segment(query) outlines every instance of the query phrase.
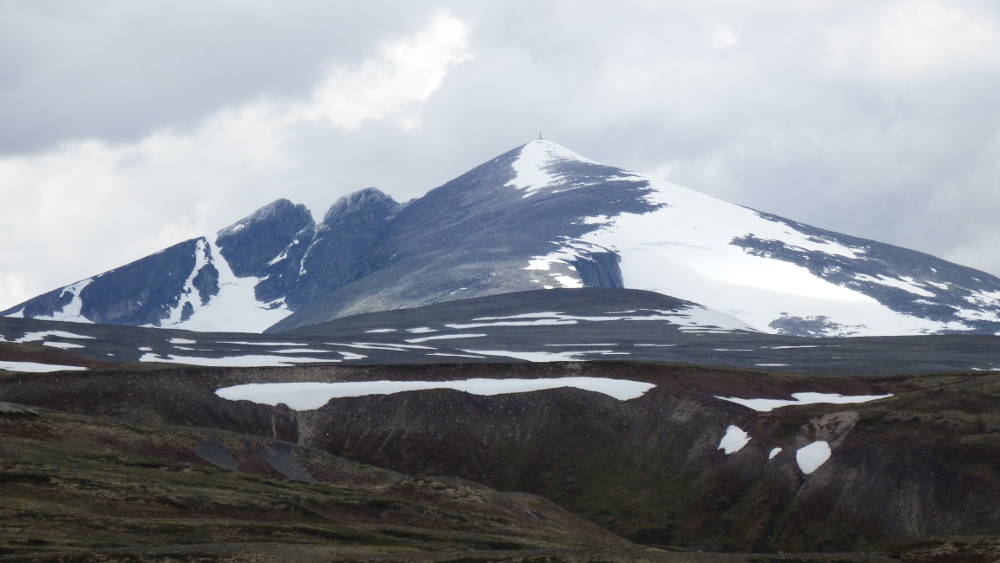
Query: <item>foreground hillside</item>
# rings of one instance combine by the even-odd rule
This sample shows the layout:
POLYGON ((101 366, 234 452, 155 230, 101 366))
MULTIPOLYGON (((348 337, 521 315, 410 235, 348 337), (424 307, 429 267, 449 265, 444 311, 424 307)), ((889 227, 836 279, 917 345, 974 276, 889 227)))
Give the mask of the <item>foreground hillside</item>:
POLYGON ((346 460, 276 439, 220 431, 147 424, 138 426, 107 418, 77 415, 0 403, 0 555, 34 559, 82 557, 207 558, 253 553, 275 560, 346 559, 380 554, 415 559, 427 552, 498 550, 557 552, 603 551, 626 558, 642 550, 540 498, 524 494, 501 493, 471 482, 446 478, 414 478, 346 460))
MULTIPOLYGON (((880 558, 906 552, 907 560, 929 560, 950 550, 998 554, 987 539, 1000 535, 1000 373, 892 377, 802 376, 633 362, 130 370, 0 376, 0 400, 64 413, 4 418, 5 447, 36 457, 28 467, 7 461, 5 471, 27 476, 5 479, 3 499, 15 498, 8 491, 19 490, 32 500, 55 494, 54 504, 45 509, 76 511, 89 489, 126 504, 170 497, 151 482, 123 493, 122 486, 72 481, 70 468, 90 468, 112 480, 115 472, 153 474, 180 487, 184 471, 170 469, 177 461, 323 482, 322 474, 390 475, 381 469, 323 471, 331 455, 416 476, 440 475, 474 481, 502 491, 519 491, 541 496, 636 544, 717 552, 866 552, 880 558), (308 388, 306 396, 325 393, 315 406, 300 404, 294 386, 246 388, 241 385, 307 382, 351 383, 353 391, 336 386, 308 388), (162 470, 101 456, 140 455, 173 460, 162 470), (379 388, 376 395, 364 394, 380 382, 419 384, 420 391, 379 388), (495 394, 501 386, 545 383, 543 390, 495 394), (487 388, 433 389, 473 378, 487 382, 487 388), (55 483, 76 492, 38 494, 55 483), (584 390, 586 381, 605 381, 595 390, 584 390)), ((481 512, 469 531, 504 535, 521 548, 560 548, 594 544, 578 543, 584 525, 546 516, 555 528, 519 529, 516 519, 501 531, 481 512)), ((476 542, 435 533, 419 540, 421 549, 468 548, 476 542)), ((163 514, 189 514, 205 504, 174 504, 163 514)), ((300 532, 272 531, 281 541, 303 541, 300 532)), ((271 501, 232 500, 248 510, 271 501)), ((342 544, 358 540, 326 535, 323 543, 342 544)), ((633 549, 610 538, 600 549, 633 549)), ((223 490, 231 475, 209 472, 223 490)), ((71 517, 51 529, 72 530, 71 517)), ((292 501, 316 517, 313 504, 292 501)), ((417 527, 438 529, 432 517, 417 527)), ((287 484, 288 491, 302 491, 305 484, 287 484)))

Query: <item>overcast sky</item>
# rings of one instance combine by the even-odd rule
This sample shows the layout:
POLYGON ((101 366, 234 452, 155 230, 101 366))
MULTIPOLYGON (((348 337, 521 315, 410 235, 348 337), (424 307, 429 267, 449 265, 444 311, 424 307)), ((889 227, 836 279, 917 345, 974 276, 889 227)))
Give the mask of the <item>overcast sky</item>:
POLYGON ((233 0, 163 1, 0 0, 0 309, 47 290, 99 273, 193 236, 211 233, 281 196, 308 205, 318 219, 339 196, 373 185, 404 201, 544 132, 545 136, 597 161, 645 172, 738 203, 828 229, 898 244, 1000 275, 1000 10, 990 1, 679 1, 367 2, 233 0))

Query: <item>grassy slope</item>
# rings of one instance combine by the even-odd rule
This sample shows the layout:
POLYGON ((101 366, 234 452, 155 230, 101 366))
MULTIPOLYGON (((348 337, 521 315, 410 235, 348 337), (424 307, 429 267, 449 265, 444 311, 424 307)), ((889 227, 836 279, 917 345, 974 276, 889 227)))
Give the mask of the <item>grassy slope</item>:
POLYGON ((0 554, 35 557, 102 552, 118 556, 176 552, 187 557, 254 552, 271 553, 279 560, 303 547, 323 548, 324 555, 391 554, 477 550, 593 550, 627 554, 633 549, 627 542, 573 516, 545 500, 528 495, 499 493, 477 484, 454 479, 417 479, 267 439, 218 431, 165 426, 141 427, 104 418, 11 407, 0 414, 0 554), (220 461, 219 448, 226 450, 243 471, 230 471, 207 464, 198 454, 213 449, 220 461), (291 465, 307 481, 286 479, 276 467, 288 473, 291 465), (282 462, 269 453, 291 452, 282 462))

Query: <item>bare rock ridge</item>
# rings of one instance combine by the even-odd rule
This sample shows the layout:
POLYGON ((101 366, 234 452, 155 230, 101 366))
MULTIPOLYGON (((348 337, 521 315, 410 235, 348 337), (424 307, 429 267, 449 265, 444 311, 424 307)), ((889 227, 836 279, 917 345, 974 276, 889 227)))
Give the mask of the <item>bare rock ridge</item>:
POLYGON ((869 336, 956 333, 1000 334, 1000 278, 915 251, 828 231, 718 200, 705 194, 591 160, 549 141, 536 140, 497 156, 403 206, 375 188, 367 188, 337 201, 317 225, 306 208, 281 199, 215 234, 185 241, 135 262, 40 295, 0 313, 6 316, 203 330, 255 332, 287 330, 350 315, 544 288, 590 287, 643 289, 691 301, 733 316, 761 331, 802 336, 869 336))

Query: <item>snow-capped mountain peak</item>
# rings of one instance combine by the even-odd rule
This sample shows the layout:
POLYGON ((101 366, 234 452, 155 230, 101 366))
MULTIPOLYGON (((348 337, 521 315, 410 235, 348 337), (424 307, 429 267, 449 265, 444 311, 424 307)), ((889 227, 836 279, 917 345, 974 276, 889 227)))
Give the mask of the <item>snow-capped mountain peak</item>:
POLYGON ((594 161, 580 155, 554 142, 541 139, 536 139, 520 147, 517 158, 512 165, 516 176, 506 185, 524 191, 523 197, 527 198, 538 193, 544 188, 551 187, 557 187, 566 183, 566 174, 555 170, 555 165, 573 163, 598 164, 594 161))
POLYGON ((186 241, 137 262, 42 295, 11 308, 1 314, 110 323, 251 331, 289 329, 354 314, 546 288, 591 287, 644 289, 694 302, 741 320, 762 331, 812 336, 913 334, 949 332, 1000 333, 1000 278, 914 251, 828 231, 723 201, 696 191, 588 159, 556 143, 538 139, 497 156, 403 206, 372 187, 336 201, 319 225, 305 207, 281 199, 214 235, 186 241))

